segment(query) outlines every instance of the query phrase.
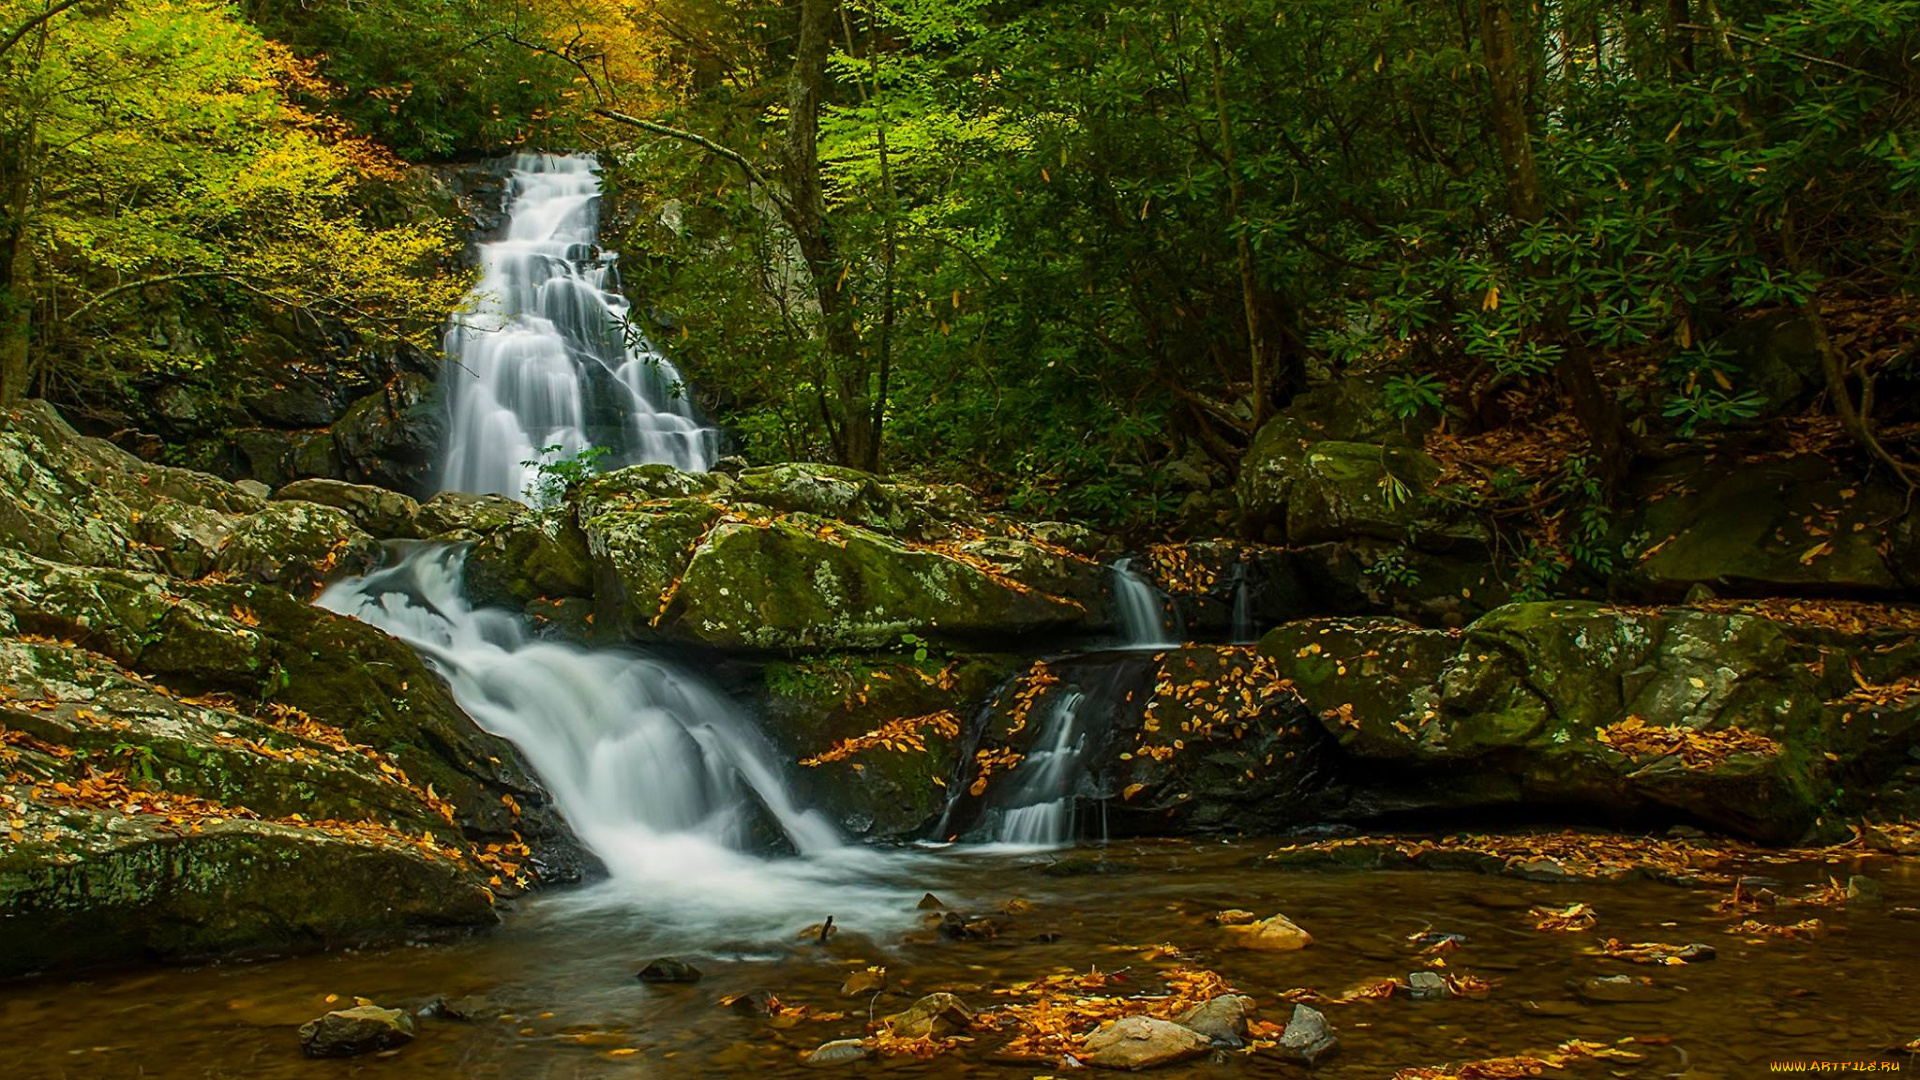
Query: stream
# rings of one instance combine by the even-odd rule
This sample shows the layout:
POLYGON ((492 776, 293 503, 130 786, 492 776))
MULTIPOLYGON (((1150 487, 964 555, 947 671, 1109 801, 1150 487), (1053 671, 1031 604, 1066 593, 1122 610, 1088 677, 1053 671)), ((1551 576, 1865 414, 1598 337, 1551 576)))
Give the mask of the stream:
MULTIPOLYGON (((994 991, 1053 973, 1115 972, 1145 995, 1157 991, 1156 973, 1174 964, 1211 968, 1258 1001, 1260 1017, 1286 1021, 1281 992, 1309 986, 1330 997, 1364 980, 1421 970, 1417 935, 1429 930, 1467 936, 1446 967, 1496 981, 1487 999, 1321 1004, 1342 1043, 1317 1076, 1380 1079, 1400 1069, 1547 1049, 1573 1038, 1622 1046, 1639 1057, 1569 1065, 1568 1076, 1731 1078, 1762 1075, 1769 1060, 1870 1059, 1920 1033, 1910 988, 1920 923, 1896 917, 1895 908, 1920 902, 1920 877, 1911 866, 1872 870, 1885 891, 1879 905, 1819 910, 1831 932, 1817 941, 1727 935, 1733 917, 1713 909, 1725 891, 1652 882, 1549 884, 1463 873, 1282 871, 1257 865, 1268 844, 1164 842, 1031 854, 905 851, 888 853, 871 883, 894 900, 837 913, 844 930, 824 946, 795 936, 830 913, 794 897, 781 934, 690 944, 621 882, 525 900, 497 932, 451 944, 101 976, 77 984, 17 984, 0 991, 12 1078, 461 1077, 508 1080, 866 1073, 928 1077, 1053 1075, 1054 1062, 998 1062, 994 1032, 933 1060, 893 1059, 820 1069, 801 1065, 801 1053, 831 1039, 862 1035, 869 1017, 902 1010, 921 994, 947 989, 984 1011, 1011 999, 994 991), (471 1019, 422 1019, 419 1040, 390 1057, 311 1062, 300 1055, 297 1025, 356 996, 417 1009, 450 997, 471 1019), (1234 949, 1207 916, 1226 907, 1284 912, 1315 936, 1311 947, 1283 955, 1234 949), (1718 960, 1650 969, 1588 953, 1608 939, 1710 943, 1718 960), (1580 1004, 1567 984, 1592 975, 1647 974, 1674 995, 1666 1003, 1580 1004), (990 941, 950 941, 924 928, 914 902, 926 890, 959 910, 992 915, 1001 932, 990 941), (670 953, 691 960, 705 976, 695 985, 644 986, 634 974, 652 958, 670 953), (1592 904, 1599 922, 1588 932, 1537 932, 1528 908, 1592 904), (808 1013, 769 1019, 720 1002, 756 990, 808 1013), (890 972, 887 993, 842 996, 845 976, 878 964, 890 972), (1018 916, 997 915, 1017 896, 1033 906, 1018 916)), ((1303 1076, 1306 1072, 1259 1050, 1157 1070, 1169 1077, 1303 1076)), ((1767 867, 1778 888, 1824 882, 1830 866, 1767 867)))

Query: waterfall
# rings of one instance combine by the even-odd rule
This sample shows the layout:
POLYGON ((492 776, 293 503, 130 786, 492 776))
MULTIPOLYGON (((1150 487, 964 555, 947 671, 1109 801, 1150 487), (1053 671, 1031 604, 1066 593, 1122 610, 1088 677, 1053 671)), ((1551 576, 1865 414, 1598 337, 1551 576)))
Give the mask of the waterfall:
POLYGON ((1163 648, 1178 645, 1167 632, 1161 595, 1144 576, 1131 569, 1131 559, 1121 559, 1112 566, 1113 590, 1116 610, 1127 646, 1137 648, 1163 648))
POLYGON ((718 432, 699 421, 676 368, 634 330, 628 304, 617 288, 617 256, 597 248, 600 180, 591 156, 519 155, 511 163, 505 236, 479 246, 480 277, 466 312, 456 317, 446 336, 449 431, 441 478, 442 489, 522 498, 538 473, 526 461, 568 458, 592 446, 608 449, 607 468, 656 461, 694 472, 708 469, 717 455, 718 432))
POLYGON ((359 618, 411 644, 447 680, 458 703, 481 726, 520 747, 581 839, 605 861, 619 897, 644 901, 649 919, 736 936, 756 924, 785 927, 798 913, 854 915, 858 911, 907 910, 896 895, 852 882, 874 868, 863 852, 845 845, 826 817, 794 805, 771 747, 758 729, 720 694, 691 675, 637 652, 584 649, 532 639, 519 619, 507 611, 472 608, 463 597, 461 548, 426 544, 414 546, 393 566, 331 585, 316 602, 331 611, 359 618), (807 858, 763 860, 750 852, 770 840, 807 858))
POLYGON ((1024 846, 1059 846, 1073 841, 1073 810, 1087 739, 1082 727, 1081 707, 1087 697, 1075 689, 1060 694, 1053 703, 1035 739, 1036 747, 1014 770, 1013 783, 1003 797, 993 832, 996 842, 1024 846))
POLYGON ((1251 584, 1248 562, 1235 562, 1230 581, 1233 600, 1230 631, 1233 643, 1252 643, 1256 637, 1256 629, 1252 609, 1251 584))

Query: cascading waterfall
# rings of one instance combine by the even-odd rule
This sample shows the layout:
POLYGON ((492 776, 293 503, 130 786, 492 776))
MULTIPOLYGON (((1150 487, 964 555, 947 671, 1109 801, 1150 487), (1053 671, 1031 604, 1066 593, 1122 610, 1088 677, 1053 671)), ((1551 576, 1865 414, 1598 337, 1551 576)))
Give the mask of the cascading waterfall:
POLYGON ((445 339, 450 423, 441 480, 442 489, 522 498, 537 472, 527 461, 569 458, 592 446, 609 449, 605 467, 654 462, 704 472, 717 456, 718 432, 699 421, 675 367, 632 329, 629 305, 616 288, 617 257, 597 247, 600 180, 591 156, 521 155, 512 159, 505 236, 479 246, 480 276, 469 311, 457 316, 445 339))
POLYGON ((1116 610, 1127 647, 1136 648, 1156 648, 1171 647, 1177 644, 1168 632, 1160 593, 1145 577, 1131 568, 1132 559, 1120 559, 1111 569, 1116 610))
POLYGON ((471 608, 462 594, 462 549, 420 544, 387 569, 334 584, 317 600, 321 607, 365 621, 411 644, 447 679, 458 703, 480 726, 520 746, 582 840, 606 862, 617 897, 644 899, 649 918, 689 930, 731 935, 790 927, 795 913, 838 912, 844 919, 864 910, 877 920, 907 909, 895 891, 860 882, 881 871, 872 854, 844 844, 830 821, 794 805, 766 739, 724 697, 689 674, 635 652, 584 649, 532 639, 519 619, 507 611, 471 608), (763 860, 748 850, 771 839, 807 858, 763 860))
POLYGON ((998 810, 993 835, 996 842, 1020 846, 1059 846, 1074 840, 1073 819, 1074 802, 1087 741, 1081 722, 1081 707, 1087 698, 1079 691, 1068 691, 1057 696, 1036 738, 1037 747, 1015 768, 1015 782, 1003 797, 1005 804, 998 810))

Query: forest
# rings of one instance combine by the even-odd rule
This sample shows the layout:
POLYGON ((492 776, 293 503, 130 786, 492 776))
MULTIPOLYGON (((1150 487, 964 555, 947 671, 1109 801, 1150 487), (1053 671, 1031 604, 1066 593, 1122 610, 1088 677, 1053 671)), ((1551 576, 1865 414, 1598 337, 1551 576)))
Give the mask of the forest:
POLYGON ((496 1080, 898 1071, 940 1077, 1168 1067, 1169 1074, 1459 1080, 1897 1069, 1920 1056, 1903 970, 1920 937, 1920 0, 0 0, 0 1008, 26 1079, 336 1075, 434 1075, 496 1080))

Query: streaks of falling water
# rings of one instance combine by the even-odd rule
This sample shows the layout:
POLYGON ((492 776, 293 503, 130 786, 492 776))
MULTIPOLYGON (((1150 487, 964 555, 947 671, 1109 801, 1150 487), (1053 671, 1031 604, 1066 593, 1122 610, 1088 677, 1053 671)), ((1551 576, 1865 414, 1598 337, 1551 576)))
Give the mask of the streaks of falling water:
POLYGON ((1256 639, 1257 633, 1252 608, 1252 577, 1247 562, 1235 562, 1230 581, 1233 601, 1230 630, 1232 641, 1238 644, 1252 643, 1256 639))
POLYGON ((524 497, 544 447, 558 446, 562 459, 595 445, 610 449, 609 467, 655 461, 691 471, 705 471, 717 456, 718 432, 700 422, 672 364, 631 330, 629 305, 615 287, 616 257, 597 248, 600 179, 590 156, 520 155, 511 160, 506 235, 479 248, 480 274, 468 311, 456 317, 445 338, 450 424, 440 483, 444 490, 524 497))
POLYGON ((1039 745, 1015 769, 1016 781, 1004 797, 1005 804, 998 812, 993 834, 995 842, 1018 846, 1061 846, 1074 840, 1074 802, 1088 738, 1082 728, 1081 706, 1087 698, 1079 691, 1067 691, 1057 696, 1038 734, 1039 745))
POLYGON ((1131 568, 1132 559, 1120 559, 1111 569, 1116 610, 1126 644, 1129 648, 1164 648, 1176 645, 1166 626, 1162 599, 1158 590, 1142 575, 1131 568))
POLYGON ((910 867, 846 844, 823 815, 796 807, 763 734, 716 691, 682 671, 636 652, 592 650, 533 640, 512 613, 469 607, 462 593, 463 553, 459 548, 419 544, 388 569, 335 583, 318 599, 321 607, 361 619, 411 644, 446 678, 458 703, 480 726, 514 742, 525 754, 580 837, 606 864, 612 879, 594 902, 645 905, 646 918, 693 938, 738 938, 758 932, 790 934, 796 913, 837 912, 843 922, 873 926, 910 910, 907 893, 879 882, 910 867), (770 839, 797 852, 799 858, 760 858, 748 849, 770 839))

